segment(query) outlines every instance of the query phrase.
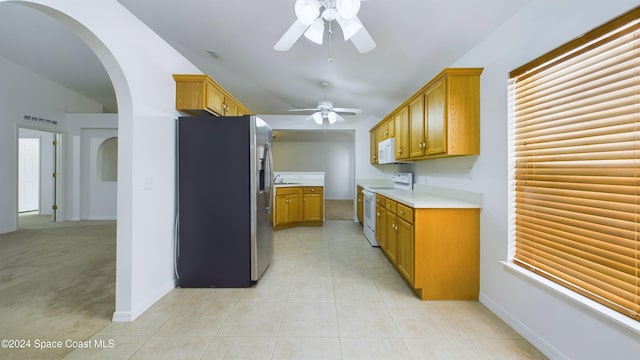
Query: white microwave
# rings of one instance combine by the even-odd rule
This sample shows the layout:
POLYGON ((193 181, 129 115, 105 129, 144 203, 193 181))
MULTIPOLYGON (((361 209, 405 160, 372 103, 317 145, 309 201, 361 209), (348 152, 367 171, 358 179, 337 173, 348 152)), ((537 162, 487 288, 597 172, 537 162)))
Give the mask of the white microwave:
POLYGON ((396 162, 395 153, 395 138, 388 138, 378 143, 378 164, 383 164, 394 163, 396 162))

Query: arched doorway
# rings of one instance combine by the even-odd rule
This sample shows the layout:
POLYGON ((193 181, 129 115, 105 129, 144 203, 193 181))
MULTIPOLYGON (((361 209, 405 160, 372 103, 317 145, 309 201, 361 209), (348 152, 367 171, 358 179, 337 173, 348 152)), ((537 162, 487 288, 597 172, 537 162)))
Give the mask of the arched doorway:
POLYGON ((8 2, 27 6, 49 15, 64 24, 92 49, 108 73, 117 97, 118 119, 118 155, 116 303, 113 321, 132 321, 175 286, 176 280, 174 271, 175 253, 174 239, 175 197, 175 120, 180 115, 175 108, 175 83, 171 74, 186 73, 202 73, 197 68, 146 26, 117 1, 100 2, 100 7, 92 2, 71 2, 55 0, 0 0, 0 4, 8 2), (150 178, 153 187, 141 186, 150 178))

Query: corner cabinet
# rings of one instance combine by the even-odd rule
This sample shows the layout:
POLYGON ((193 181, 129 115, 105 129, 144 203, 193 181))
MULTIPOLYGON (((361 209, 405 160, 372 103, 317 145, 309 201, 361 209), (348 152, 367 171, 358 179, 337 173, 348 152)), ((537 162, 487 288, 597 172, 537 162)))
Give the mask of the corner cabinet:
MULTIPOLYGON (((480 78, 483 68, 446 68, 392 112, 390 116, 395 120, 396 158, 406 160, 422 160, 442 157, 480 154, 480 78)), ((376 129, 389 124, 389 115, 375 126, 376 129)))
POLYGON ((376 199, 377 203, 376 220, 376 228, 383 231, 376 231, 377 240, 383 253, 422 300, 477 300, 479 295, 479 208, 414 208, 377 194, 376 199))
POLYGON ((176 109, 194 116, 202 115, 227 116, 237 116, 250 114, 249 110, 245 107, 223 88, 210 77, 205 74, 174 74, 173 77, 176 83, 176 109))
POLYGON ((324 221, 324 195, 322 186, 300 186, 288 187, 276 187, 273 216, 273 223, 274 229, 278 229, 301 225, 316 226, 321 226, 324 221))

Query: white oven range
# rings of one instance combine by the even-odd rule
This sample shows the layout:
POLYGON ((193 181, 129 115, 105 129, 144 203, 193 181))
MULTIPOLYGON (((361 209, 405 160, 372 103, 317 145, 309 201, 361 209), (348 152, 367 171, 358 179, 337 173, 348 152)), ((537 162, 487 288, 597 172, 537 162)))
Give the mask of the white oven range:
POLYGON ((375 236, 376 228, 376 190, 385 189, 391 189, 412 190, 413 186, 413 174, 409 172, 395 173, 392 178, 393 186, 384 186, 386 187, 378 186, 364 187, 362 192, 364 201, 363 205, 364 221, 363 231, 365 236, 372 246, 379 246, 375 236))

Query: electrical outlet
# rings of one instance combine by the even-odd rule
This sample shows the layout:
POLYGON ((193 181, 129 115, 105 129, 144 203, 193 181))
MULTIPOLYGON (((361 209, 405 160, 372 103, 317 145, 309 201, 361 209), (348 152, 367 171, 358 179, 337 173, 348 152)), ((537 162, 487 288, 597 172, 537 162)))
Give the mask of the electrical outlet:
POLYGON ((143 181, 143 190, 152 190, 153 186, 153 178, 151 177, 145 177, 143 181))

